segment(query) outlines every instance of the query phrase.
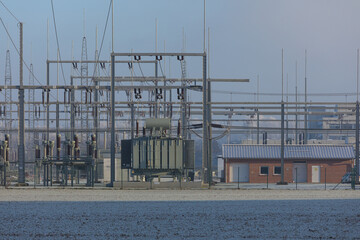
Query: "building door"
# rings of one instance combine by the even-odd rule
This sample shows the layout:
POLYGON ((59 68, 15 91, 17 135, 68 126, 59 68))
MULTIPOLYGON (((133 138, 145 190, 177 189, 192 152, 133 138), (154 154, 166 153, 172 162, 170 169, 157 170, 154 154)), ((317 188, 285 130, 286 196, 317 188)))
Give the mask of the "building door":
POLYGON ((249 182, 249 164, 247 163, 231 163, 230 166, 229 173, 230 171, 230 182, 249 182))
POLYGON ((320 183, 320 166, 312 166, 312 183, 320 183))
POLYGON ((306 163, 293 163, 293 181, 296 182, 296 174, 297 176, 297 181, 298 183, 302 183, 307 182, 307 167, 306 163))

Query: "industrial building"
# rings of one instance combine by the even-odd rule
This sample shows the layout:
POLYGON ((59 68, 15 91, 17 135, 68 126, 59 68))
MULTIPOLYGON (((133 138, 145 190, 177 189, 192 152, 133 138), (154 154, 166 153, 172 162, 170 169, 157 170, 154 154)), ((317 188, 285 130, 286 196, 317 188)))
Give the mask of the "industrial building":
MULTIPOLYGON (((354 150, 352 145, 284 145, 284 180, 287 182, 310 183, 339 183, 344 175, 351 170, 354 164, 354 150)), ((230 144, 224 144, 222 148, 222 157, 224 161, 224 179, 226 183, 236 182, 259 183, 276 183, 281 181, 281 145, 252 145, 230 144)))

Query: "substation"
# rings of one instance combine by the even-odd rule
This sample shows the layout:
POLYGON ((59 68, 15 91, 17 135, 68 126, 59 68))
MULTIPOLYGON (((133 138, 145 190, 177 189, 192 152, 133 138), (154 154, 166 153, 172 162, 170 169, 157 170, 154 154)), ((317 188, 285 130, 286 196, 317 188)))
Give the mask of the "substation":
POLYGON ((2 129, 4 139, 1 146, 1 181, 5 186, 15 182, 19 185, 26 185, 30 182, 34 185, 52 186, 56 185, 69 186, 79 185, 92 186, 96 183, 107 183, 111 187, 115 181, 146 181, 163 176, 172 177, 178 181, 194 181, 195 168, 195 149, 191 131, 201 130, 204 136, 203 149, 207 154, 203 154, 203 165, 202 178, 211 181, 211 165, 208 161, 211 147, 210 134, 211 129, 210 118, 210 82, 247 82, 247 79, 210 79, 206 77, 207 71, 206 53, 111 53, 111 60, 99 60, 96 52, 94 60, 87 60, 86 38, 84 36, 81 60, 46 60, 46 85, 35 84, 35 79, 39 84, 33 73, 31 64, 29 68, 29 85, 24 85, 23 74, 24 63, 22 57, 22 23, 20 23, 20 85, 12 85, 10 52, 7 51, 5 84, 0 87, 4 92, 4 99, 1 103, 2 129), (164 76, 161 65, 165 58, 174 58, 181 70, 181 78, 168 78, 164 76), (64 81, 64 85, 54 83, 54 70, 59 76, 59 64, 70 66, 72 74, 64 81), (199 78, 187 77, 186 62, 188 58, 196 58, 199 62, 199 78), (146 77, 140 67, 144 65, 151 65, 153 73, 146 77), (117 73, 118 65, 124 65, 131 74, 117 73), (190 92, 199 96, 200 101, 187 101, 190 92), (137 64, 143 76, 135 76, 134 69, 137 64), (91 63, 93 74, 88 70, 91 63), (191 120, 193 115, 198 120, 191 120), (16 101, 13 96, 18 96, 16 101))
MULTIPOLYGON (((233 101, 212 101, 212 84, 229 84, 229 88, 241 88, 241 84, 247 84, 248 79, 209 78, 207 52, 190 53, 183 51, 172 53, 159 52, 121 53, 111 52, 109 60, 100 60, 96 51, 94 60, 88 60, 85 36, 83 40, 81 60, 48 60, 43 64, 46 69, 46 84, 42 85, 34 76, 32 64, 28 67, 29 80, 27 85, 23 80, 24 64, 22 57, 22 25, 20 22, 20 45, 19 50, 20 62, 19 85, 12 85, 10 51, 6 56, 5 84, 0 86, 4 99, 0 102, 1 130, 1 155, 0 168, 2 185, 7 186, 11 184, 42 186, 113 186, 117 182, 149 182, 166 178, 176 182, 192 182, 196 180, 211 185, 213 181, 212 150, 212 141, 231 135, 246 135, 251 144, 267 144, 270 135, 279 137, 281 168, 284 169, 284 145, 311 145, 310 134, 319 134, 323 136, 352 137, 355 150, 354 168, 359 169, 359 102, 349 102, 321 101, 307 101, 306 91, 304 101, 296 101, 262 102, 258 100, 245 102, 233 101), (164 76, 165 59, 172 59, 172 63, 180 69, 180 76, 176 78, 164 76), (319 121, 318 116, 329 117, 328 122, 339 120, 342 124, 327 128, 309 126, 319 121), (195 168, 195 139, 200 139, 202 143, 202 165, 200 169, 195 168), (188 76, 186 62, 190 59, 197 62, 198 69, 196 77, 188 76), (66 77, 62 71, 64 85, 59 84, 60 66, 71 68, 71 75, 66 77), (140 68, 141 76, 135 74, 135 67, 140 68), (141 67, 152 70, 144 73, 141 67)), ((283 174, 280 183, 284 183, 283 174)))

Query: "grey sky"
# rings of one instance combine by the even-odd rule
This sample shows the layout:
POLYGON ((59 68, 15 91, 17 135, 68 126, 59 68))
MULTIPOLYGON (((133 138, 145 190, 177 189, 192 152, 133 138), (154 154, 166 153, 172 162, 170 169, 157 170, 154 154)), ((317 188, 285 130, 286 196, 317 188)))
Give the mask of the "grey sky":
MULTIPOLYGON (((256 91, 256 75, 260 74, 261 92, 281 92, 281 48, 285 50, 285 72, 289 77, 289 90, 293 92, 295 84, 295 62, 298 61, 298 73, 299 91, 303 93, 304 79, 304 49, 308 50, 308 76, 310 93, 345 92, 356 92, 356 49, 360 47, 360 33, 358 29, 360 1, 320 0, 315 1, 275 0, 207 0, 207 25, 210 29, 210 59, 211 77, 250 78, 252 82, 235 85, 215 86, 215 89, 252 92, 256 91)), ((147 0, 115 0, 115 51, 120 52, 137 51, 150 52, 154 51, 155 41, 155 18, 158 18, 158 50, 162 51, 166 40, 166 51, 181 51, 182 43, 182 27, 186 30, 187 52, 202 52, 203 21, 203 1, 147 0)), ((99 31, 99 43, 103 32, 109 1, 103 0, 54 0, 55 11, 62 57, 68 60, 71 56, 71 44, 74 40, 74 58, 80 58, 81 50, 81 39, 83 35, 83 9, 85 9, 86 23, 86 34, 88 41, 88 56, 93 59, 95 44, 95 29, 97 24, 99 31)), ((56 59, 56 46, 50 0, 3 0, 4 4, 14 13, 17 18, 24 22, 25 61, 34 63, 36 77, 45 84, 46 56, 46 23, 49 18, 50 30, 50 59, 56 59)), ((9 29, 12 37, 18 45, 18 34, 15 20, 0 5, 0 15, 9 29)), ((0 26, 0 75, 3 80, 4 72, 5 52, 8 45, 8 39, 2 26, 0 26)), ((14 49, 10 45, 14 82, 18 82, 18 57, 14 49)), ((111 25, 109 25, 101 58, 108 58, 111 36, 111 25)), ((189 72, 198 75, 201 71, 198 65, 189 61, 189 72)), ((179 67, 175 61, 171 64, 173 76, 179 72, 179 67)), ((251 96, 233 96, 239 100, 254 100, 251 96)), ((229 99, 229 95, 219 95, 219 97, 229 99)), ((25 70, 25 81, 28 74, 25 70)))

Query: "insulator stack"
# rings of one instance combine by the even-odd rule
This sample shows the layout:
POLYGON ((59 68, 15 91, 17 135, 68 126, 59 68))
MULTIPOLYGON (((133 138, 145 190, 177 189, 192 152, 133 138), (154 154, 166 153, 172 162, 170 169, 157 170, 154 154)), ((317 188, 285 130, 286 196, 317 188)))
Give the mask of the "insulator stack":
POLYGON ((78 136, 76 133, 74 136, 75 145, 75 149, 78 149, 79 147, 79 143, 78 136))
POLYGON ((70 143, 67 145, 67 155, 70 156, 72 155, 72 147, 70 143))
POLYGON ((41 158, 41 154, 40 149, 38 145, 36 145, 35 150, 35 157, 36 159, 40 159, 41 158))
POLYGON ((61 134, 58 134, 57 136, 57 140, 56 145, 57 143, 56 147, 57 145, 57 150, 60 151, 61 149, 61 134))
POLYGON ((91 137, 92 142, 96 142, 96 135, 94 134, 92 134, 91 137))
POLYGON ((91 143, 89 144, 88 145, 88 156, 92 156, 93 152, 93 147, 91 143))
POLYGON ((65 88, 64 95, 64 104, 66 104, 66 96, 67 90, 65 88))
POLYGON ((181 123, 180 119, 178 122, 177 132, 177 136, 180 137, 181 123))
POLYGON ((46 156, 47 158, 50 154, 50 145, 47 141, 46 146, 46 156))
POLYGON ((74 156, 75 158, 79 156, 80 156, 79 141, 78 135, 76 133, 74 136, 74 149, 75 147, 74 152, 74 156))
POLYGON ((68 94, 68 103, 71 103, 71 89, 69 89, 68 94))
POLYGON ((139 123, 140 122, 136 121, 136 137, 140 136, 139 135, 139 123))
POLYGON ((5 157, 6 161, 9 161, 9 147, 8 144, 5 150, 5 157))
POLYGON ((9 140, 9 136, 8 134, 4 135, 7 136, 5 139, 4 145, 5 149, 3 149, 3 156, 5 160, 5 161, 9 161, 9 147, 10 143, 9 140))

